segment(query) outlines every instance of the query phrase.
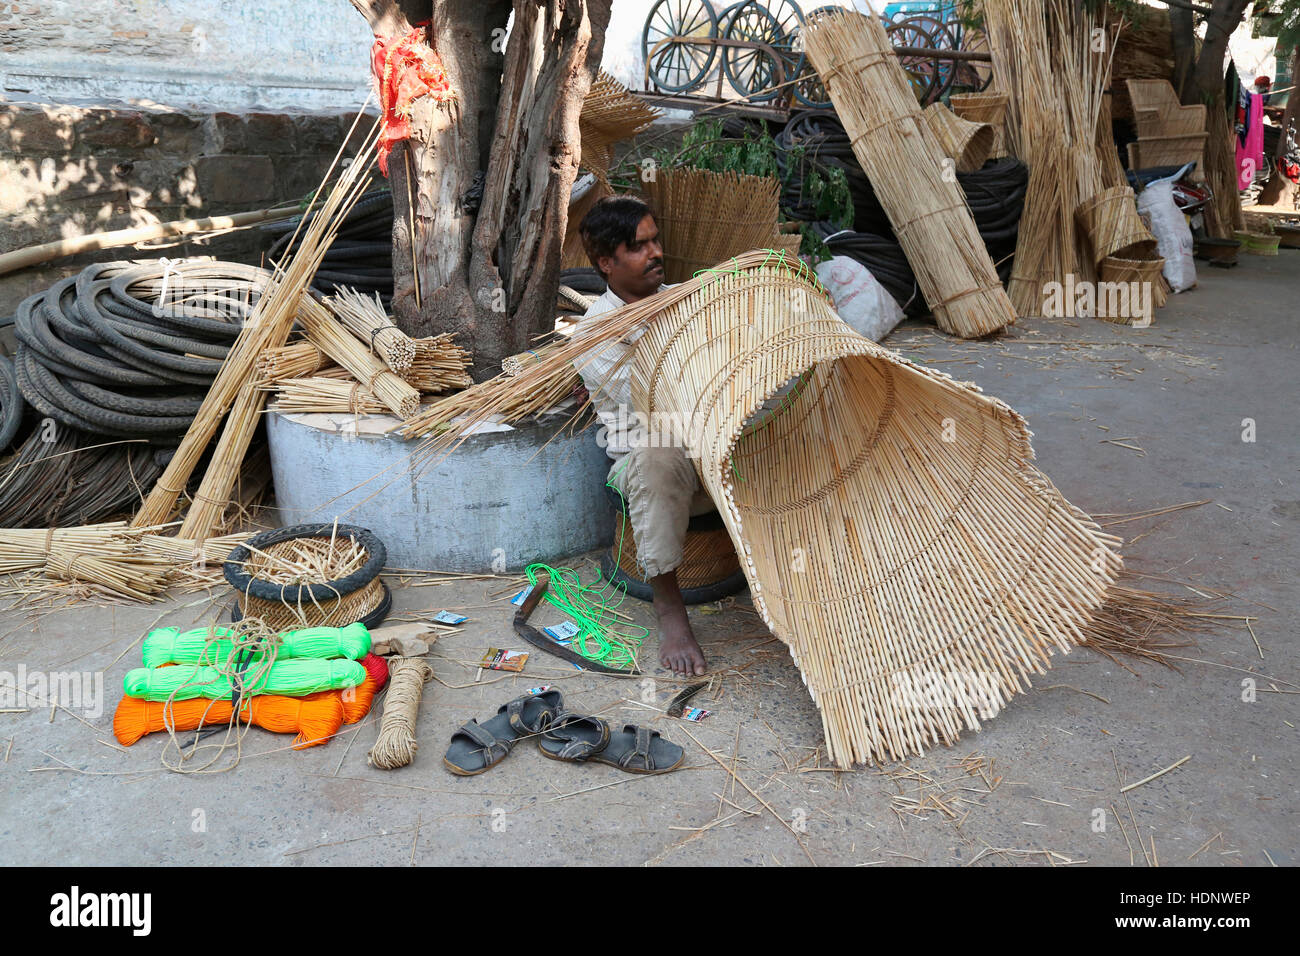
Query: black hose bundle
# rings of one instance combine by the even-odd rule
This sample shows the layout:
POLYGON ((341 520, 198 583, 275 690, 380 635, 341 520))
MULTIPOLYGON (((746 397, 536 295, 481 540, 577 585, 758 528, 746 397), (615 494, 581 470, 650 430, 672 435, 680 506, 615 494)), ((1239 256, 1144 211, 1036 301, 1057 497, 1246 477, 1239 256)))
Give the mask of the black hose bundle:
POLYGON ((837 230, 833 224, 826 222, 815 222, 812 227, 834 255, 846 257, 863 264, 903 309, 906 315, 914 317, 926 314, 927 306, 916 282, 913 271, 901 247, 891 234, 884 236, 847 230, 837 230))
POLYGON ((0 452, 7 450, 14 440, 22 421, 25 405, 21 392, 18 387, 16 373, 13 363, 8 357, 0 356, 0 378, 4 379, 0 393, 0 452))
POLYGON ((576 267, 562 270, 560 274, 559 283, 585 295, 596 296, 604 294, 607 289, 607 284, 604 278, 595 268, 587 267, 576 267))
POLYGON ((13 327, 18 343, 14 376, 24 398, 39 414, 87 434, 160 440, 178 437, 188 428, 270 273, 242 264, 196 260, 171 263, 112 262, 95 264, 20 302, 13 327))
MULTIPOLYGON (((363 293, 378 292, 385 306, 390 305, 393 291, 392 255, 393 207, 391 193, 386 189, 367 193, 358 200, 340 225, 336 238, 326 252, 321 265, 313 279, 312 287, 323 294, 331 294, 346 286, 363 293)), ((297 229, 302 220, 300 216, 264 225, 261 231, 277 237, 268 251, 268 259, 278 262, 286 261, 297 248, 295 231, 300 238, 306 231, 297 229)))

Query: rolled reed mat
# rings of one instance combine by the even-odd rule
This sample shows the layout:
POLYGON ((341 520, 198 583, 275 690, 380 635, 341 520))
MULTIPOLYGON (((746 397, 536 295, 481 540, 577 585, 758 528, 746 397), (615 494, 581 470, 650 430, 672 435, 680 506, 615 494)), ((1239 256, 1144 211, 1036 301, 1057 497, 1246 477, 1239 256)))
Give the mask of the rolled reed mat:
POLYGON ((882 24, 875 18, 841 9, 811 17, 803 29, 807 53, 829 93, 839 118, 850 135, 854 153, 876 192, 939 327, 964 338, 988 335, 1014 322, 1016 317, 955 177, 943 170, 944 152, 920 110, 910 84, 891 47, 882 24))
POLYGON ((395 657, 390 660, 389 665, 391 677, 378 738, 367 756, 368 763, 381 769, 395 769, 411 763, 418 748, 415 731, 424 684, 433 678, 433 669, 424 659, 395 657))
POLYGON ((855 333, 834 311, 826 292, 803 264, 774 253, 719 267, 666 300, 629 360, 634 408, 656 428, 675 428, 731 533, 759 615, 788 647, 821 714, 829 755, 838 767, 902 758, 981 725, 1050 664, 1050 656, 1084 642, 1084 630, 1120 567, 1119 542, 1067 501, 1035 466, 1026 421, 1007 405, 945 375, 919 366, 855 333), (779 410, 745 425, 780 388, 808 372, 779 410))

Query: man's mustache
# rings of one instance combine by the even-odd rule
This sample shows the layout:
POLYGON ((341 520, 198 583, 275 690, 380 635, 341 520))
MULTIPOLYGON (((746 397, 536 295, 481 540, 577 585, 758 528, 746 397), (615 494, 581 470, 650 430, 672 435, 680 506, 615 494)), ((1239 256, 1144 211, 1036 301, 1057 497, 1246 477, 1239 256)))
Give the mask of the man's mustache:
POLYGON ((656 259, 651 261, 650 265, 645 270, 647 274, 657 270, 662 270, 663 267, 663 263, 662 259, 656 259))

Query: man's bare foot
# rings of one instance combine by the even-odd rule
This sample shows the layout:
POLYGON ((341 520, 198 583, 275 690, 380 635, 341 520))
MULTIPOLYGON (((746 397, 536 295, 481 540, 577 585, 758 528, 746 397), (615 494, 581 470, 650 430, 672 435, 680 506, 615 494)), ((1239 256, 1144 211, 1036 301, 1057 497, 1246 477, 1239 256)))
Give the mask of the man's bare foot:
POLYGON ((700 676, 706 672, 706 662, 702 651, 693 633, 677 581, 675 571, 650 579, 654 594, 653 604, 658 620, 660 632, 660 664, 680 676, 700 676))

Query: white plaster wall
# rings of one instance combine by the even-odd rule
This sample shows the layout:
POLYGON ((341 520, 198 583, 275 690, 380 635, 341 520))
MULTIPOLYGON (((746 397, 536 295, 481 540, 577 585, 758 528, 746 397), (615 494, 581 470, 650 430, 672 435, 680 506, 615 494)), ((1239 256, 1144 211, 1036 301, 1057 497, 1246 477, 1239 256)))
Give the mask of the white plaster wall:
POLYGON ((69 102, 146 100, 169 105, 225 108, 343 108, 357 105, 367 92, 367 51, 371 37, 363 19, 346 0, 88 0, 11 0, 0 3, 0 78, 6 98, 69 102))
MULTIPOLYGON (((356 107, 369 92, 369 46, 373 39, 363 19, 346 0, 0 0, 0 98, 63 103, 143 102, 169 106, 223 109, 344 109, 356 107)), ((641 30, 653 0, 614 0, 605 48, 603 67, 634 89, 641 89, 641 30)))

